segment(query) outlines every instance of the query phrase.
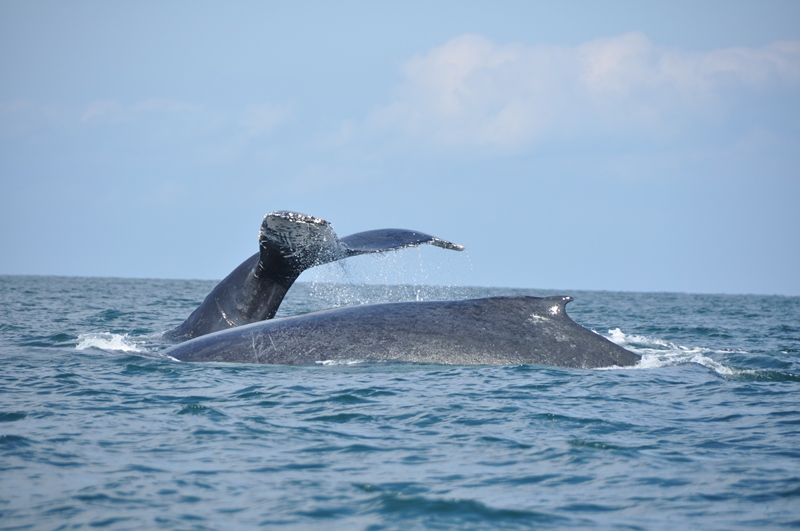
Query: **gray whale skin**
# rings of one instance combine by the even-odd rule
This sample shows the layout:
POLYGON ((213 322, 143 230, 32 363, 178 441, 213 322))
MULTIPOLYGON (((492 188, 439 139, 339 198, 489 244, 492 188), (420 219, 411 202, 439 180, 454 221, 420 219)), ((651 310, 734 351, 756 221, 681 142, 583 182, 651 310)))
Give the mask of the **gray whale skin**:
POLYGON ((636 365, 640 357, 576 323, 565 313, 565 305, 573 299, 567 296, 554 297, 495 297, 469 300, 389 303, 344 307, 260 322, 206 335, 180 344, 166 351, 167 355, 182 361, 227 362, 296 365, 337 361, 379 361, 471 365, 542 364, 567 367, 593 368, 636 365))
POLYGON ((339 239, 327 221, 283 210, 266 215, 259 236, 260 250, 221 281, 184 323, 166 334, 164 338, 185 341, 164 351, 165 355, 185 362, 224 362, 298 365, 331 362, 407 362, 467 365, 541 364, 566 367, 593 368, 636 365, 640 357, 576 323, 566 314, 565 307, 573 297, 497 297, 469 300, 389 303, 345 307, 273 319, 284 296, 300 273, 309 267, 360 254, 381 252, 428 243, 450 250, 463 250, 462 246, 422 233, 401 229, 385 229, 363 232, 339 239))

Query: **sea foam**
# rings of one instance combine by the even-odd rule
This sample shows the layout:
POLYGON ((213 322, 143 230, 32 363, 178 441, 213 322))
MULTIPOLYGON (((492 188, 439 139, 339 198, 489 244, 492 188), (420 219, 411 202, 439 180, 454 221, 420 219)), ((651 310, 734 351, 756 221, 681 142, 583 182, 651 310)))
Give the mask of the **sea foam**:
POLYGON ((687 347, 657 338, 634 334, 627 334, 617 328, 608 331, 608 339, 621 346, 629 349, 641 356, 641 361, 632 368, 647 369, 666 367, 687 363, 696 363, 713 370, 721 375, 730 376, 738 374, 742 372, 725 365, 713 359, 707 355, 717 351, 702 347, 687 347))
POLYGON ((142 342, 135 341, 126 334, 102 333, 90 333, 88 334, 80 334, 78 338, 77 350, 83 350, 92 348, 106 351, 129 352, 143 353, 148 351, 142 346, 142 342))

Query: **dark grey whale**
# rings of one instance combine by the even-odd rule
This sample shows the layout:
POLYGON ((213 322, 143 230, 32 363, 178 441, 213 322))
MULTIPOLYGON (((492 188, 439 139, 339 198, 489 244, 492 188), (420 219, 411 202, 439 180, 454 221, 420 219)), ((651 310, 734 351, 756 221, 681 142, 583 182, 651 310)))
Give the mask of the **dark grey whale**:
POLYGON ((278 211, 265 215, 259 234, 259 252, 244 261, 216 286, 195 311, 181 325, 163 334, 166 339, 185 340, 222 330, 270 319, 274 316, 288 290, 303 271, 311 267, 357 255, 390 251, 423 244, 429 244, 451 250, 463 250, 463 246, 420 232, 403 229, 380 229, 358 233, 339 239, 328 222, 315 217, 288 211, 278 211))
POLYGON ((336 361, 385 361, 467 365, 542 364, 569 367, 592 368, 636 365, 640 357, 574 322, 565 312, 565 306, 573 297, 499 297, 458 301, 402 302, 346 307, 260 322, 214 333, 190 340, 169 349, 163 353, 183 362, 228 362, 297 365, 336 361))

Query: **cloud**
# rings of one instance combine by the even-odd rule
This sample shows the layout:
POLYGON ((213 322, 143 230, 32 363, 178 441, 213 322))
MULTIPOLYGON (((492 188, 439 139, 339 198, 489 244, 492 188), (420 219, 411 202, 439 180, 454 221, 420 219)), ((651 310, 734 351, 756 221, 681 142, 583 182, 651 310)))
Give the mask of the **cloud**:
POLYGON ((86 107, 80 118, 81 122, 87 123, 105 118, 111 118, 112 121, 119 121, 126 112, 118 101, 111 99, 106 99, 93 102, 86 107))
POLYGON ((758 48, 737 47, 705 52, 691 52, 657 47, 640 33, 631 33, 568 47, 497 44, 480 35, 463 35, 407 61, 403 67, 404 80, 391 103, 375 109, 367 119, 367 128, 439 148, 511 151, 559 138, 601 138, 616 134, 657 135, 696 120, 730 112, 736 94, 776 86, 796 89, 800 81, 800 41, 785 41, 758 48))
POLYGON ((290 119, 292 112, 291 107, 271 104, 256 104, 234 111, 214 109, 202 104, 159 98, 152 98, 133 103, 124 103, 116 99, 110 98, 94 101, 82 106, 57 106, 26 100, 0 103, 0 122, 8 134, 24 134, 43 128, 66 128, 71 130, 116 127, 142 127, 145 132, 150 131, 162 139, 169 136, 189 137, 206 136, 222 133, 251 139, 270 132, 290 119), (15 120, 28 126, 13 129, 7 125, 15 120))
POLYGON ((0 138, 5 139, 23 137, 41 129, 61 125, 69 120, 64 109, 54 105, 42 105, 30 100, 19 100, 10 102, 0 102, 0 138))
POLYGON ((204 106, 185 102, 165 99, 153 98, 130 104, 126 104, 114 99, 105 99, 92 102, 82 108, 79 112, 79 121, 86 126, 105 126, 119 124, 147 123, 156 120, 163 121, 177 120, 208 119, 208 114, 204 106))
POLYGON ((0 138, 16 138, 38 135, 42 137, 52 133, 73 136, 77 134, 101 135, 105 139, 143 140, 152 145, 161 145, 168 148, 181 145, 189 147, 204 161, 229 161, 240 157, 246 153, 257 155, 265 142, 270 143, 269 135, 292 118, 291 106, 260 103, 233 110, 216 109, 204 104, 160 98, 150 98, 131 103, 110 98, 94 101, 84 105, 51 105, 28 100, 0 103, 0 138))
POLYGON ((149 99, 134 104, 124 105, 115 100, 105 100, 91 103, 82 114, 81 121, 88 125, 99 126, 122 125, 139 128, 150 140, 161 142, 181 141, 185 140, 200 141, 203 146, 203 158, 207 160, 232 160, 259 143, 259 138, 271 132, 290 118, 292 110, 287 106, 264 104, 251 105, 241 110, 231 111, 214 109, 200 104, 163 99, 149 99))
POLYGON ((248 134, 254 136, 268 132, 287 120, 291 113, 290 109, 287 107, 276 106, 267 104, 263 104, 249 107, 239 114, 238 125, 248 134))

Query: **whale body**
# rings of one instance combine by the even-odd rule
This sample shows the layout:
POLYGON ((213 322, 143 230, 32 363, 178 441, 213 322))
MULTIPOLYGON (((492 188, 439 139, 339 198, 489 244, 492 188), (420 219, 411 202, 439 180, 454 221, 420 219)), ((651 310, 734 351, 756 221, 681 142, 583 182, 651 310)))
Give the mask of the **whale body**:
POLYGON ((640 357, 576 323, 566 314, 565 307, 573 297, 497 297, 469 300, 389 303, 346 307, 263 321, 210 334, 184 342, 164 352, 168 356, 185 362, 224 362, 299 365, 336 361, 395 362, 472 365, 541 364, 568 367, 593 368, 636 365, 640 357))

